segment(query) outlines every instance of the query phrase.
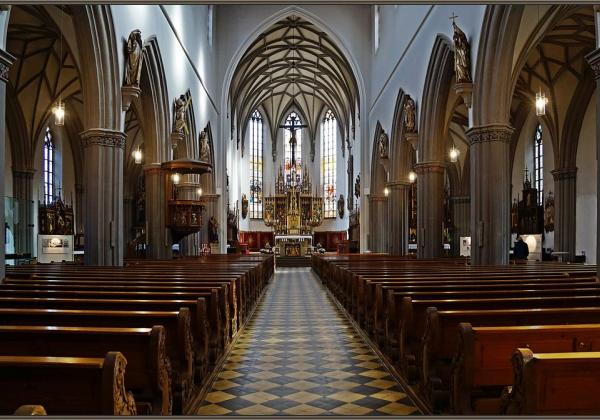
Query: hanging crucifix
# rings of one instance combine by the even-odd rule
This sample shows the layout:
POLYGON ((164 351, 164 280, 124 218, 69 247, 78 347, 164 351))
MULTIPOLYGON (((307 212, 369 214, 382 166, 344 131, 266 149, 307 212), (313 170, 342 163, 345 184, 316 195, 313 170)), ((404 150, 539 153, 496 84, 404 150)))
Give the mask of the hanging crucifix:
POLYGON ((279 127, 290 131, 290 138, 289 142, 291 149, 291 166, 293 169, 296 165, 296 159, 295 154, 297 143, 296 134, 296 130, 307 127, 306 125, 300 124, 300 120, 293 112, 289 117, 290 123, 281 125, 279 127))

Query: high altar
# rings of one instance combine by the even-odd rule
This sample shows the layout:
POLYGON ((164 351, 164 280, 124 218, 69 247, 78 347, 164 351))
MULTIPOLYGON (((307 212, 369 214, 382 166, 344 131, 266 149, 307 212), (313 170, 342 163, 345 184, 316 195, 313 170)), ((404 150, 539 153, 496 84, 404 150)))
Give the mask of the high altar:
POLYGON ((297 170, 295 156, 295 148, 296 144, 295 127, 293 123, 290 128, 291 134, 290 142, 291 148, 291 164, 289 170, 285 174, 280 166, 275 185, 275 194, 264 199, 263 218, 266 225, 272 227, 275 239, 275 252, 285 256, 294 257, 300 257, 309 254, 311 250, 314 228, 322 223, 323 207, 323 199, 312 193, 312 185, 309 173, 306 167, 297 170))

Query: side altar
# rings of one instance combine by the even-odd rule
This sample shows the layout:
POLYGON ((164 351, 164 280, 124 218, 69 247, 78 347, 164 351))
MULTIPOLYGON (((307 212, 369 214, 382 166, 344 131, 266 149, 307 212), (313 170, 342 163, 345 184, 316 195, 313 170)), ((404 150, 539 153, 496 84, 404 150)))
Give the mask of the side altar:
POLYGON ((285 173, 280 165, 275 184, 275 193, 264 198, 263 217, 265 224, 273 229, 275 241, 275 253, 277 257, 299 258, 304 259, 309 256, 312 250, 314 228, 320 225, 323 220, 323 198, 312 192, 312 184, 309 171, 296 164, 296 139, 295 135, 296 129, 302 127, 293 120, 291 125, 281 127, 290 130, 291 134, 290 138, 291 154, 290 164, 285 173))

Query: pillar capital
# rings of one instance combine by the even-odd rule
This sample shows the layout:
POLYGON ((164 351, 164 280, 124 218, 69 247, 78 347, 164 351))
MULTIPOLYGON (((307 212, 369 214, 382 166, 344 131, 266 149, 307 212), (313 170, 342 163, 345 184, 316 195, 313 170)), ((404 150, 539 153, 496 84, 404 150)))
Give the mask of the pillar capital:
POLYGON ((465 134, 469 140, 471 145, 479 143, 497 142, 510 143, 514 130, 512 126, 505 124, 487 124, 489 125, 476 126, 468 129, 465 134))
POLYGON ((159 174, 162 172, 161 165, 160 163, 150 163, 152 164, 148 164, 143 167, 143 170, 145 174, 159 174))
POLYGON ((572 167, 574 168, 562 168, 556 169, 551 171, 552 176, 553 174, 554 181, 558 181, 570 179, 576 179, 576 177, 578 169, 577 167, 572 167))
POLYGON ((591 52, 586 55, 585 58, 588 63, 593 71, 595 80, 599 80, 600 78, 600 48, 597 48, 591 52))
POLYGON ((80 133, 83 147, 87 147, 91 145, 94 145, 124 149, 125 145, 126 134, 122 132, 115 130, 99 128, 92 128, 80 133))
POLYGON ((396 189, 400 190, 408 187, 412 184, 408 181, 398 180, 394 181, 390 181, 386 183, 386 186, 393 190, 396 189))
POLYGON ((29 178, 32 179, 34 174, 36 173, 35 169, 29 168, 25 168, 13 167, 12 169, 13 177, 25 178, 29 178))
POLYGON ((444 173, 446 165, 444 162, 436 161, 429 161, 425 162, 421 162, 414 165, 414 171, 419 175, 427 173, 444 173))
POLYGON ((12 55, 6 51, 0 49, 0 81, 8 82, 8 76, 10 69, 16 58, 12 55))

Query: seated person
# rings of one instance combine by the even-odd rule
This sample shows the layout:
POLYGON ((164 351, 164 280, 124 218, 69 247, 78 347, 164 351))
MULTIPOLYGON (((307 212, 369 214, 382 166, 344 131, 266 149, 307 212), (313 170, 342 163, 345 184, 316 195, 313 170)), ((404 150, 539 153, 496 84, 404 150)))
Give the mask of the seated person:
POLYGON ((272 246, 271 246, 269 241, 267 241, 264 247, 265 248, 260 249, 260 253, 267 254, 272 254, 273 252, 272 246))
POLYGON ((518 236, 514 246, 514 256, 515 260, 526 260, 529 254, 529 249, 527 244, 523 240, 520 236, 518 236))

